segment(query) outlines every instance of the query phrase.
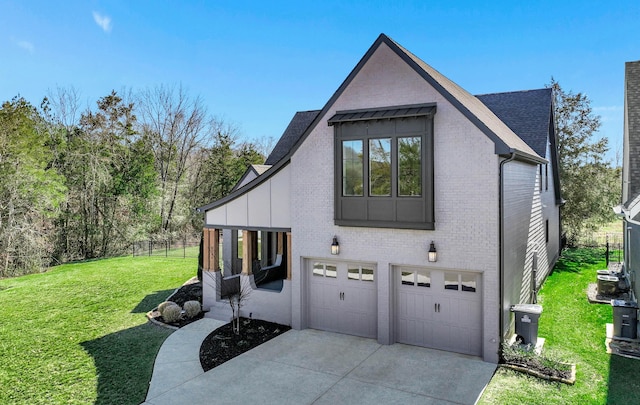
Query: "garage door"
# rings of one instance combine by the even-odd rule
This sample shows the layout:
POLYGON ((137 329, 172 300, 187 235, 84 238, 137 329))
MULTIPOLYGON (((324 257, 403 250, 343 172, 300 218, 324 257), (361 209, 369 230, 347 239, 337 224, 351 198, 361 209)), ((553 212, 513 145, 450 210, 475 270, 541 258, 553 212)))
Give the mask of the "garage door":
POLYGON ((375 266, 368 264, 320 262, 321 261, 308 261, 307 267, 309 284, 309 324, 311 328, 373 338, 377 337, 377 300, 376 275, 375 266))
POLYGON ((449 271, 440 271, 402 267, 394 269, 395 284, 397 289, 396 316, 396 342, 457 352, 478 356, 482 354, 482 320, 481 275, 476 273, 449 271))

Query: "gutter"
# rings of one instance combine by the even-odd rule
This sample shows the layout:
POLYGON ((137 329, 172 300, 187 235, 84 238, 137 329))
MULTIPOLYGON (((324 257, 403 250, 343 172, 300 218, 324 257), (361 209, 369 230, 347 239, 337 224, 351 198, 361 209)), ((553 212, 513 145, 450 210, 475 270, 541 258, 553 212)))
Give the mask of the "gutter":
POLYGON ((524 152, 517 149, 510 148, 506 153, 499 153, 500 156, 504 157, 508 157, 509 162, 517 157, 519 161, 520 160, 533 164, 546 164, 550 162, 548 160, 537 155, 524 152))
MULTIPOLYGON (((504 252, 503 248, 504 244, 504 231, 503 229, 504 225, 503 221, 504 213, 504 165, 516 159, 517 152, 512 150, 510 156, 500 162, 499 169, 499 222, 498 226, 499 230, 499 244, 498 248, 499 260, 499 326, 499 334, 500 342, 502 342, 504 335, 503 331, 504 317, 503 313, 504 293, 504 252)), ((501 349, 499 349, 499 356, 501 349)))

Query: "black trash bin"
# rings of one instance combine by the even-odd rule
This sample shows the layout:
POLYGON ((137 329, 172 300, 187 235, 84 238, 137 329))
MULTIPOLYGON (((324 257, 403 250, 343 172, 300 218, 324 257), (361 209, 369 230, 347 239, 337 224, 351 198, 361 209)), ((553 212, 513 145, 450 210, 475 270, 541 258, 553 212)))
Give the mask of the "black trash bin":
POLYGON ((637 339, 637 316, 638 304, 635 302, 614 299, 610 301, 613 308, 613 316, 614 336, 619 337, 633 339, 637 339))
POLYGON ((518 338, 522 340, 522 343, 534 346, 537 344, 538 322, 542 309, 542 305, 532 304, 519 304, 512 306, 511 311, 514 312, 515 320, 515 332, 518 338))

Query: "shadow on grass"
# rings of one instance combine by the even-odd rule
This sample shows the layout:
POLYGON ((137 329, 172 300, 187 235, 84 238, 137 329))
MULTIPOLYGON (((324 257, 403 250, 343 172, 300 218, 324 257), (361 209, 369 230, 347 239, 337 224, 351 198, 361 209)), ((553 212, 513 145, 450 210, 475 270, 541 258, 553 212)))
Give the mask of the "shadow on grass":
POLYGON ((90 341, 82 342, 82 347, 93 357, 97 376, 97 398, 95 404, 99 405, 114 404, 139 404, 145 400, 151 377, 156 356, 164 340, 172 333, 168 330, 148 323, 116 332, 90 341))
POLYGON ((616 404, 630 404, 637 403, 640 396, 640 384, 637 383, 640 378, 640 359, 631 359, 611 354, 610 359, 609 379, 608 383, 607 404, 611 405, 616 404))
POLYGON ((571 248, 563 251, 561 256, 553 270, 555 272, 571 272, 576 273, 580 272, 582 268, 588 265, 593 265, 605 261, 605 249, 579 248, 571 248))
POLYGON ((132 309, 131 313, 146 313, 150 311, 156 307, 168 297, 172 293, 176 290, 170 289, 155 292, 146 296, 136 307, 132 309))

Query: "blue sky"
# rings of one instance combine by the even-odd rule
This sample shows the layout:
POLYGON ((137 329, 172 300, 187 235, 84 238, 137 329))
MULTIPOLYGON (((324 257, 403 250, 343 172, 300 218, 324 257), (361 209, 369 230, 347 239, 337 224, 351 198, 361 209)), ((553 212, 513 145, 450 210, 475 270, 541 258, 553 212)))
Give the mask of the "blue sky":
POLYGON ((383 32, 473 94, 543 88, 553 76, 565 89, 587 94, 603 123, 599 136, 609 137, 612 153, 622 145, 624 61, 640 60, 640 1, 419 1, 323 1, 319 2, 215 1, 0 1, 0 98, 3 102, 19 94, 37 106, 51 88, 74 86, 87 106, 113 90, 182 84, 192 96, 201 96, 210 113, 238 126, 244 138, 279 137, 296 111, 321 108, 379 35, 383 32))

